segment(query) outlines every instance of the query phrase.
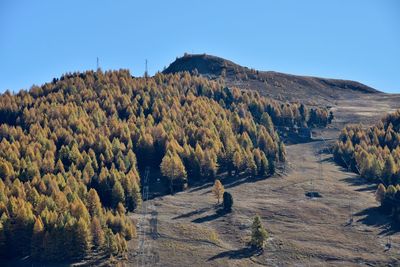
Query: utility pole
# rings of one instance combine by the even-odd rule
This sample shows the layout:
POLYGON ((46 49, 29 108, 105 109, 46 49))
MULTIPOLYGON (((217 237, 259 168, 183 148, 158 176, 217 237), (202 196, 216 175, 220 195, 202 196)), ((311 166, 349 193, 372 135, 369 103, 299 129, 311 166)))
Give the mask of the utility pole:
POLYGON ((99 68, 99 59, 97 56, 96 61, 96 69, 98 72, 99 68))
POLYGON ((148 61, 146 58, 145 63, 145 71, 144 76, 147 80, 148 76, 148 61))

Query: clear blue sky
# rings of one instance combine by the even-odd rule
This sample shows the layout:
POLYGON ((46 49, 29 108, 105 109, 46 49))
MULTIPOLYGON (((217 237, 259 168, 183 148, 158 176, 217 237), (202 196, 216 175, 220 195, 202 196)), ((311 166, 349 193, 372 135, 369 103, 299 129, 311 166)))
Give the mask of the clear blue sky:
POLYGON ((383 91, 400 93, 400 1, 395 0, 301 1, 232 1, 205 0, 199 1, 124 1, 120 0, 96 1, 56 1, 52 0, 34 1, 0 0, 0 91, 9 90, 29 89, 32 84, 40 85, 66 72, 95 69, 97 55, 103 70, 127 68, 135 75, 143 75, 145 62, 148 58, 150 74, 162 69, 183 53, 205 53, 224 57, 240 64, 260 70, 274 70, 288 73, 357 80, 383 91))

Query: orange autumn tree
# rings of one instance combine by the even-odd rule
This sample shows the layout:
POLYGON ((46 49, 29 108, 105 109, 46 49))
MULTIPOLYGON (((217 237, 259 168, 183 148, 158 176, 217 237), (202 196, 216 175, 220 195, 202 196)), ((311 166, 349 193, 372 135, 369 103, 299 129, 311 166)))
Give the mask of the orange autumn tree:
POLYGON ((218 205, 219 204, 224 192, 224 188, 221 182, 217 179, 214 184, 214 187, 212 188, 212 192, 217 200, 218 205))

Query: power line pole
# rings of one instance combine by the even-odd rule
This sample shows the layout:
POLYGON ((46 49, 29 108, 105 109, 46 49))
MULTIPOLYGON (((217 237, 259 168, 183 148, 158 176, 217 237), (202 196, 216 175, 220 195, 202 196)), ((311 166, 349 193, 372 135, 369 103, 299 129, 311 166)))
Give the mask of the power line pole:
POLYGON ((96 69, 98 72, 99 68, 99 57, 97 57, 96 60, 96 69))
POLYGON ((145 63, 145 71, 144 76, 147 80, 148 76, 148 61, 146 58, 145 63))

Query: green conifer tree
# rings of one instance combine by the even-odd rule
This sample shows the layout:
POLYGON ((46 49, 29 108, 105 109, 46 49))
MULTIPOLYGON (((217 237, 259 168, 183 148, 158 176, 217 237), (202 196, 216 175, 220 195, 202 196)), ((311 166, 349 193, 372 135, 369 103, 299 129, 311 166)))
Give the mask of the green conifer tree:
POLYGON ((252 232, 250 244, 254 247, 258 249, 263 249, 265 245, 266 241, 268 237, 268 234, 263 225, 262 224, 261 219, 258 215, 254 217, 252 227, 252 232))

